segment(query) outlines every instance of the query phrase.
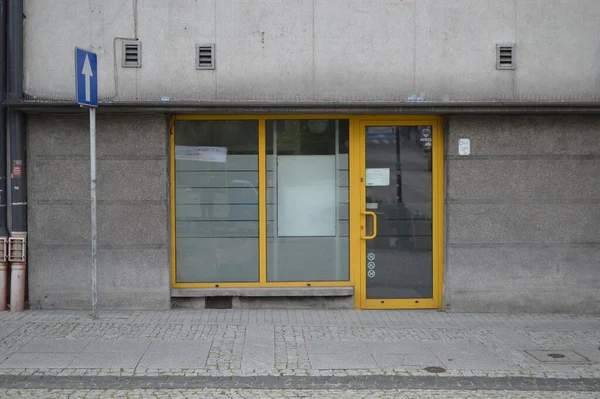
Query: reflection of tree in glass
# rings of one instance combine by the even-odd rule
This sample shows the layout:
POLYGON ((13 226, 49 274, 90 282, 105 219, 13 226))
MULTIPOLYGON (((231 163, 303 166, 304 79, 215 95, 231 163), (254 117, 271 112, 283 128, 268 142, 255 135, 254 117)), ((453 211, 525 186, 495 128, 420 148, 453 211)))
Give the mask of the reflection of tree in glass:
POLYGON ((253 155, 258 153, 258 121, 254 120, 225 120, 221 121, 209 120, 196 120, 194 121, 177 121, 175 130, 176 138, 176 143, 180 145, 226 147, 229 154, 236 155, 251 154, 253 155))

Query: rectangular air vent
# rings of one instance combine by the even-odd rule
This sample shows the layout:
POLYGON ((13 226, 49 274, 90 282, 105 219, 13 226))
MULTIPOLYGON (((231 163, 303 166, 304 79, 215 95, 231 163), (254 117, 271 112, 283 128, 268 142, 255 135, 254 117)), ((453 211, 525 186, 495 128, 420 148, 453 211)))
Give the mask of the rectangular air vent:
POLYGON ((497 44, 496 48, 497 62, 497 69, 515 69, 515 44, 497 44))
POLYGON ((136 40, 124 40, 122 43, 122 67, 141 68, 141 42, 136 40))
POLYGON ((215 69, 215 44, 196 44, 196 69, 215 69))

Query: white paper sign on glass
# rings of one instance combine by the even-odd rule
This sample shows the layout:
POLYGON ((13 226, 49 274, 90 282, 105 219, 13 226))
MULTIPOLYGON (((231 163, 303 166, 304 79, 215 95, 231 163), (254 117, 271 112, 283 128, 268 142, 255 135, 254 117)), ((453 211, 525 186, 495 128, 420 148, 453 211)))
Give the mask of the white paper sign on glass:
POLYGON ((467 156, 470 155, 471 151, 471 146, 470 139, 466 138, 460 138, 458 142, 458 147, 459 155, 463 156, 467 156))
POLYGON ((295 156, 277 156, 277 237, 320 237, 335 236, 336 232, 336 162, 335 155, 303 155, 295 156))
POLYGON ((390 186, 390 168, 366 168, 366 186, 390 186))
POLYGON ((175 149, 177 160, 202 161, 205 162, 218 162, 222 163, 227 162, 227 147, 194 146, 184 146, 178 145, 175 149))

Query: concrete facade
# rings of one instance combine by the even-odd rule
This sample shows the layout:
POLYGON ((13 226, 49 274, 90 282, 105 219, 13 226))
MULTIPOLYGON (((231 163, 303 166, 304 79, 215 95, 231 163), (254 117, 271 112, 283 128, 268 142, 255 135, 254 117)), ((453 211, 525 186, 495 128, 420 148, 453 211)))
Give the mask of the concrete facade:
POLYGON ((101 97, 111 101, 127 100, 160 101, 162 95, 173 100, 274 101, 404 101, 414 93, 431 101, 599 101, 600 67, 598 63, 597 22, 600 17, 600 3, 595 0, 560 1, 528 0, 502 0, 483 3, 479 0, 446 0, 443 5, 434 0, 302 0, 253 1, 183 0, 168 2, 157 0, 59 0, 44 2, 25 0, 25 92, 34 98, 74 99, 73 46, 89 48, 98 53, 101 97), (142 43, 142 68, 121 68, 121 44, 123 38, 138 38, 142 43), (195 43, 216 43, 216 70, 195 70, 195 43), (516 70, 496 70, 496 43, 516 43, 516 70), (47 29, 60 21, 61 30, 47 29))
MULTIPOLYGON (((145 308, 164 309, 169 307, 170 295, 169 288, 169 244, 167 120, 160 116, 99 116, 97 127, 98 191, 98 272, 99 306, 105 308, 145 308)), ((29 303, 32 308, 91 308, 91 296, 89 150, 89 130, 87 117, 67 115, 36 116, 30 115, 27 122, 29 195, 28 218, 29 242, 29 303)))
POLYGON ((600 218, 598 177, 600 173, 600 116, 450 116, 447 134, 447 209, 446 286, 445 301, 450 311, 506 311, 600 313, 598 260, 600 255, 600 218), (458 156, 457 143, 459 138, 470 138, 472 142, 472 156, 458 156))
MULTIPOLYGON (((515 103, 531 105, 590 103, 597 108, 596 114, 499 114, 508 110, 499 106, 496 114, 428 112, 445 117, 445 188, 444 309, 453 312, 554 312, 599 313, 600 204, 600 48, 598 41, 599 0, 443 0, 308 0, 54 0, 50 2, 24 0, 25 101, 54 112, 74 97, 73 48, 77 46, 97 51, 101 101, 108 105, 98 115, 99 304, 101 308, 132 309, 164 309, 174 306, 205 306, 203 296, 174 294, 171 289, 170 227, 169 120, 178 110, 159 109, 162 96, 192 105, 185 112, 207 113, 207 102, 238 103, 268 107, 266 103, 353 104, 353 112, 361 113, 375 102, 404 107, 412 93, 440 106, 515 103), (142 68, 121 67, 121 41, 138 38, 142 43, 142 68), (194 55, 196 43, 216 43, 215 70, 196 70, 194 55), (499 42, 516 44, 515 70, 496 70, 496 46, 499 42), (458 156, 459 138, 470 138, 473 152, 468 156, 458 156), (140 109, 114 107, 132 100, 147 107, 142 115, 140 109)), ((28 237, 28 300, 31 308, 91 308, 89 148, 88 118, 73 105, 65 115, 33 111, 27 114, 28 237)), ((237 307, 278 307, 287 304, 306 307, 352 307, 353 295, 307 295, 301 303, 294 294, 253 296, 231 295, 237 307)))

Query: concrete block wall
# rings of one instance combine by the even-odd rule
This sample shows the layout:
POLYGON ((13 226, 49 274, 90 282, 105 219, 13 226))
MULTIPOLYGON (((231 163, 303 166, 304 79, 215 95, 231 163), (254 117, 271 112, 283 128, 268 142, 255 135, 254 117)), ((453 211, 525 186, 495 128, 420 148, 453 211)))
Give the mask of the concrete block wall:
POLYGON ((599 313, 600 309, 600 186, 600 116, 510 116, 450 116, 448 120, 447 143, 447 166, 445 297, 447 308, 452 311, 599 313), (471 138, 472 156, 458 156, 458 138, 471 138))
MULTIPOLYGON (((98 267, 99 308, 165 309, 170 306, 169 260, 168 163, 168 126, 166 117, 151 115, 99 115, 97 123, 98 267)), ((91 308, 90 199, 89 158, 89 120, 86 113, 80 116, 66 115, 27 115, 29 205, 28 210, 29 250, 28 254, 29 300, 32 309, 80 309, 91 308)))

